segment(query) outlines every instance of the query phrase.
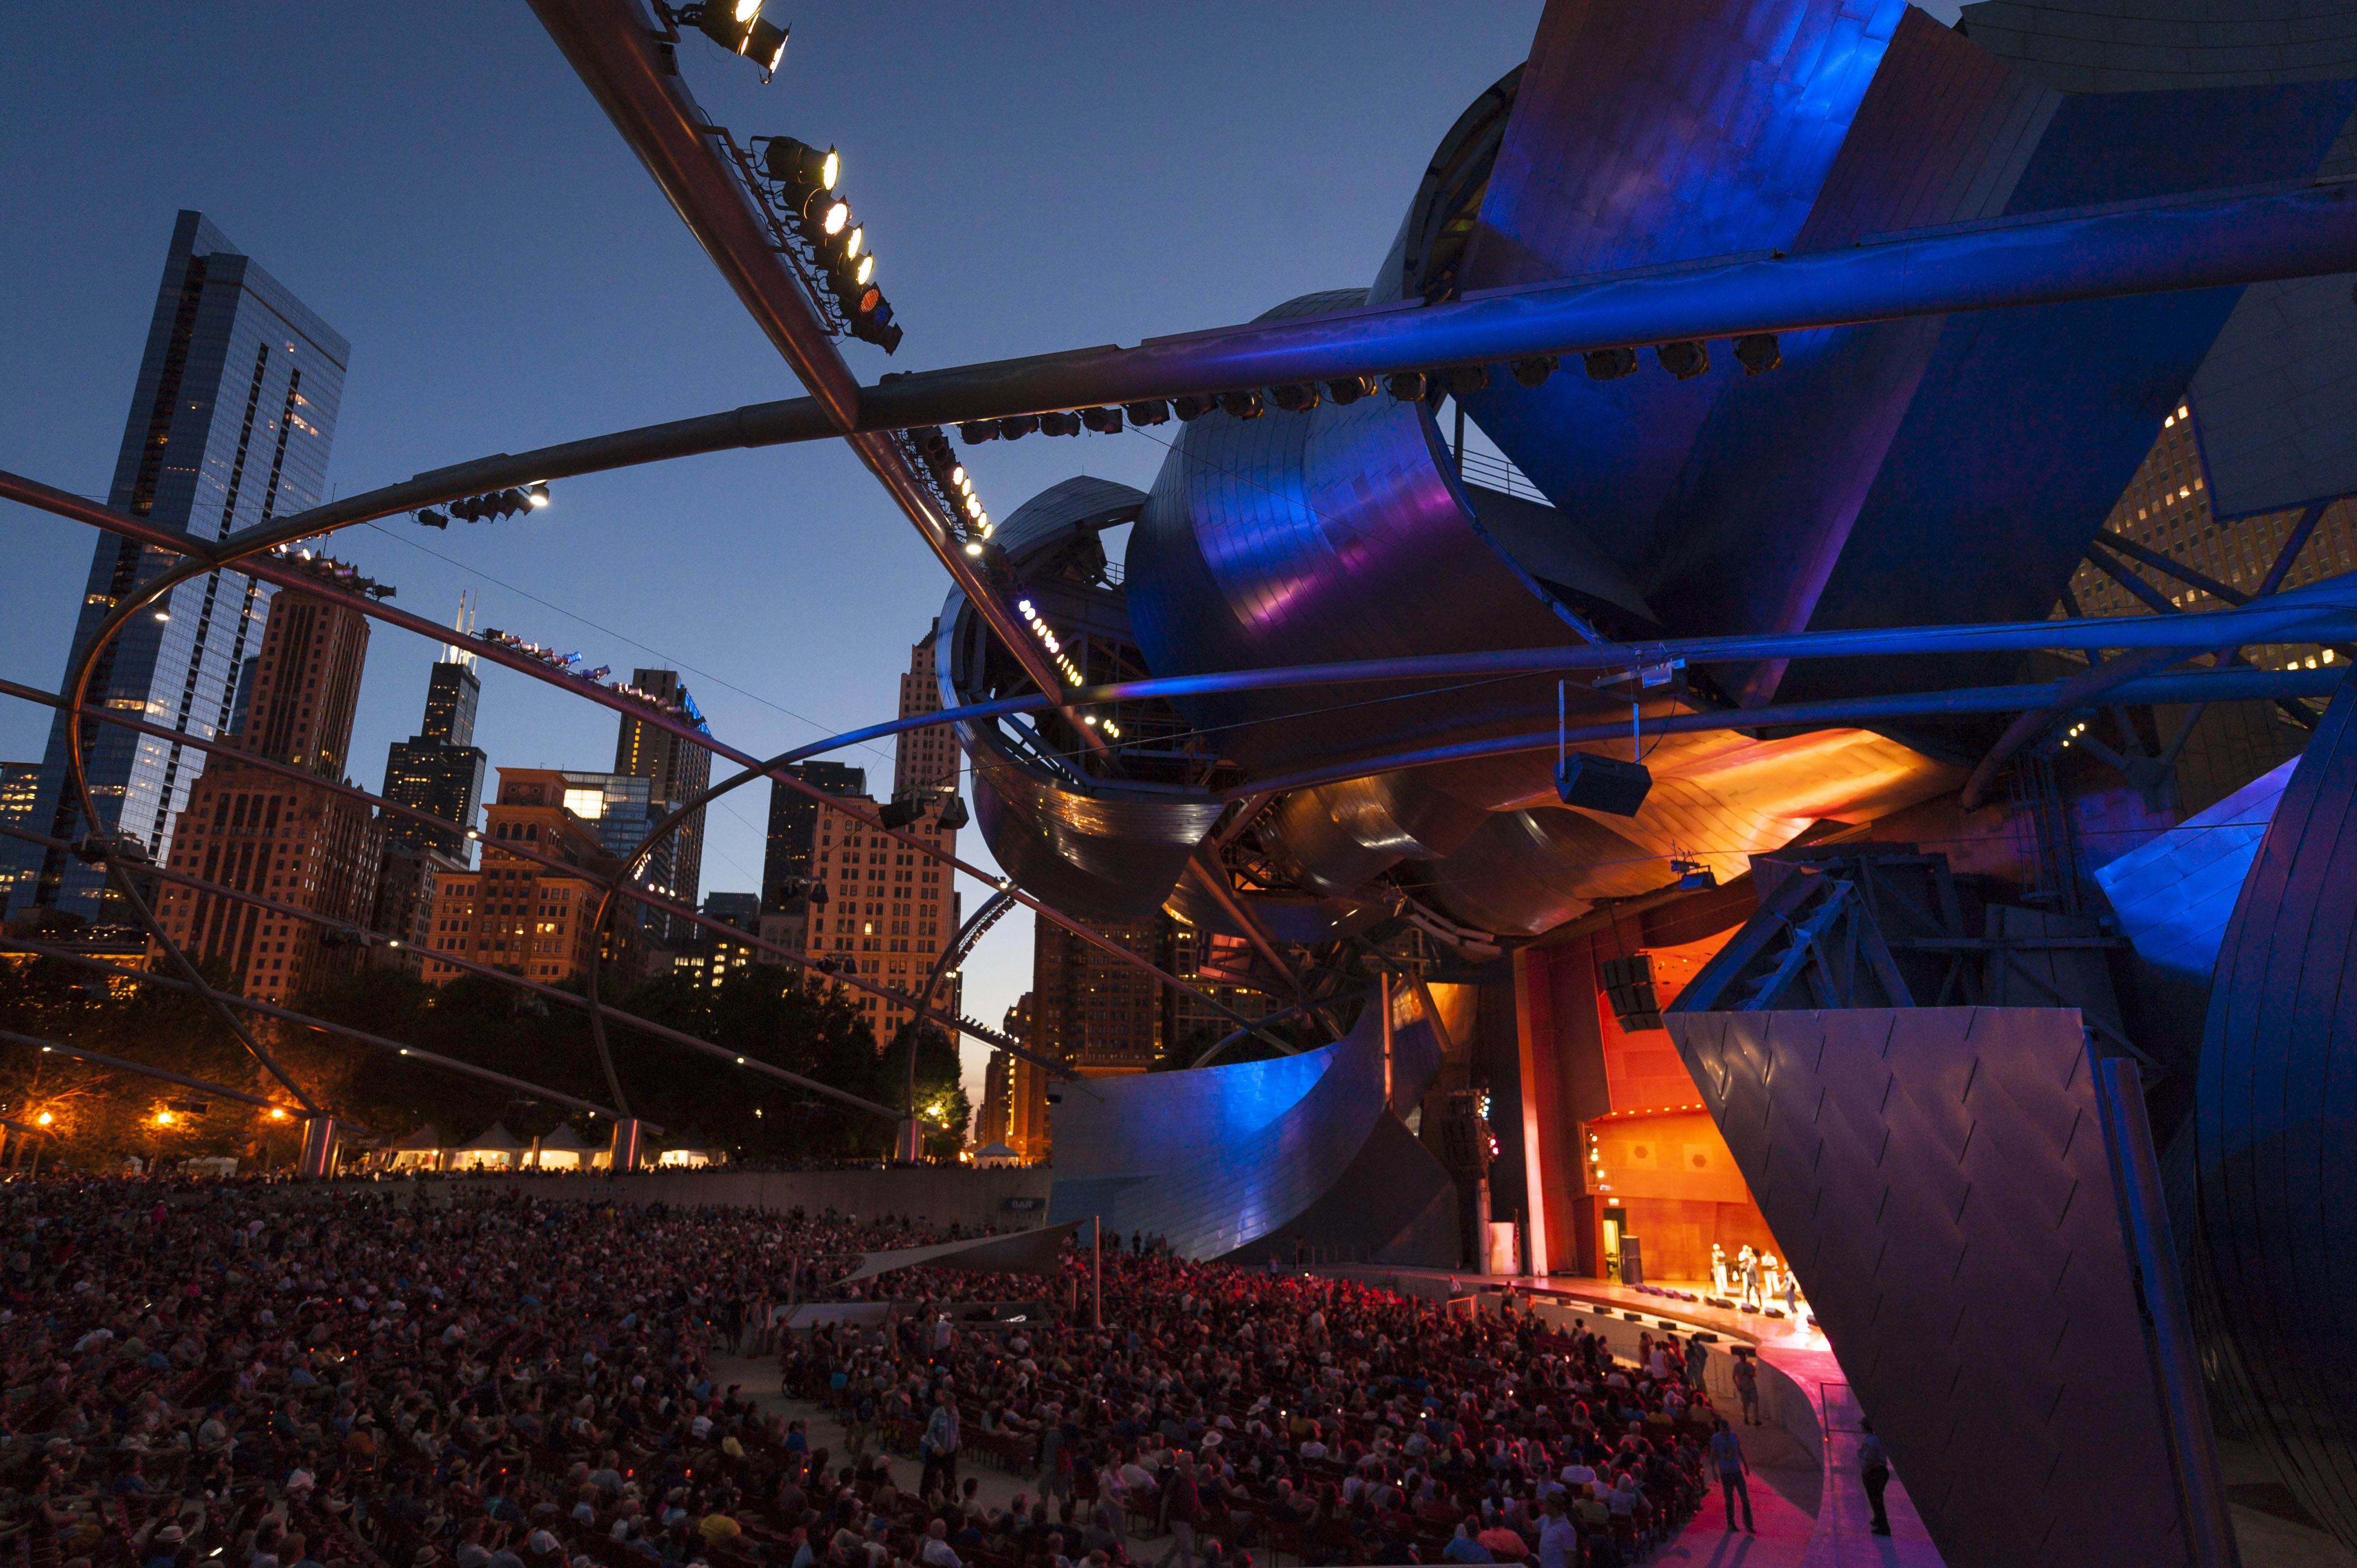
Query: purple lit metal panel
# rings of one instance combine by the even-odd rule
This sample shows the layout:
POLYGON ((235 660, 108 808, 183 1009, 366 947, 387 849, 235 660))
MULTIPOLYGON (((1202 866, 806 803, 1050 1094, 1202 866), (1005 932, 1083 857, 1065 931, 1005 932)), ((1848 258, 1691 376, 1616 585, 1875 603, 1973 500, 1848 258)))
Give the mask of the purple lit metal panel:
POLYGON ((2150 1568, 2190 1560, 2166 1423, 2083 1026, 2075 1010, 1912 1008, 1857 1011, 1674 1014, 1665 1016, 1680 1052, 1943 1556, 1951 1563, 2010 1563, 2150 1568))
POLYGON ((2203 1238, 2219 1286, 2215 1305, 2245 1381, 2228 1380, 2239 1421, 2267 1448, 2305 1508, 2346 1544, 2357 1545, 2357 1366, 2349 1348, 2357 1335, 2357 687, 2344 681, 2278 800, 2224 939, 2212 991, 2193 1120, 2203 1238))

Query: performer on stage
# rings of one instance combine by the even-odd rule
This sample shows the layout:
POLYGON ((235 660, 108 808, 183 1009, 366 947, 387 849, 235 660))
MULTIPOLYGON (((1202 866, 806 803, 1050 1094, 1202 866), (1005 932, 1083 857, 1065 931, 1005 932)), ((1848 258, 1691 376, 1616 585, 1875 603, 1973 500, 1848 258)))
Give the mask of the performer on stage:
POLYGON ((1741 1287, 1739 1305, 1745 1309, 1758 1311, 1762 1306, 1760 1257, 1747 1244, 1738 1255, 1738 1264, 1741 1287))
POLYGON ((1712 1266, 1713 1294, 1721 1298, 1727 1297, 1729 1285, 1727 1258, 1722 1245, 1714 1242, 1711 1250, 1712 1266))

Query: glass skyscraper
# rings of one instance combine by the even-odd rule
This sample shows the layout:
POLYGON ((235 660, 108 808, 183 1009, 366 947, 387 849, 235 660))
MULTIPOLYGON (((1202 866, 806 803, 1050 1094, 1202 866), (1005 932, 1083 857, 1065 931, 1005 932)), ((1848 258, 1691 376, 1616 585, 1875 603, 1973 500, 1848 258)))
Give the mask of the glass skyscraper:
MULTIPOLYGON (((313 507, 320 498, 349 352, 347 342, 197 212, 183 210, 176 222, 108 504, 156 525, 216 541, 313 507)), ((271 590, 236 572, 216 572, 186 582, 127 627, 99 659, 89 693, 91 703, 209 739, 231 728, 239 670, 260 643, 271 590)), ((52 725, 31 816, 35 828, 62 841, 116 831, 156 861, 168 854, 171 826, 205 754, 104 724, 84 725, 85 763, 101 822, 88 824, 69 783, 63 714, 52 725)), ((38 904, 106 925, 123 922, 102 871, 57 851, 12 842, 0 854, 20 878, 14 905, 38 904)), ((101 533, 75 632, 77 656, 124 596, 174 566, 179 558, 101 533)))

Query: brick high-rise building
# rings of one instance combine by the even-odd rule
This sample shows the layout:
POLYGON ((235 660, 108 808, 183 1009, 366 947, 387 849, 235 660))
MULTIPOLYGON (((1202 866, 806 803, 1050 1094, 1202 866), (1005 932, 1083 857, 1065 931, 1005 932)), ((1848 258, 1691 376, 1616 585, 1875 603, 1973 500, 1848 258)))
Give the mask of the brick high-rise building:
MULTIPOLYGON (((594 822, 575 814, 565 803, 578 777, 561 770, 500 768, 498 798, 487 808, 482 862, 477 871, 443 876, 437 891, 423 979, 439 985, 466 972, 431 955, 450 952, 551 985, 581 977, 596 950, 597 915, 605 888, 619 862, 605 851, 594 822), (572 869, 557 870, 515 853, 519 847, 560 861, 572 869)), ((607 925, 607 962, 623 985, 637 979, 638 923, 617 918, 607 925)))
MULTIPOLYGON (((893 790, 895 800, 929 792, 955 792, 959 779, 959 752, 951 725, 945 725, 902 732, 897 738, 893 790)), ((939 711, 942 707, 936 661, 937 620, 925 637, 912 646, 909 671, 900 677, 899 715, 903 718, 939 711)))
MULTIPOLYGON (((813 895, 791 900, 801 918, 802 951, 838 966, 851 966, 866 979, 912 996, 923 989, 957 925, 959 902, 948 868, 909 849, 848 811, 805 801, 812 809, 809 878, 827 894, 823 903, 813 895)), ((906 1003, 853 991, 852 999, 872 1020, 879 1048, 887 1047, 915 1012, 906 1003)), ((905 831, 908 836, 953 854, 956 829, 941 825, 936 801, 905 831)), ((933 994, 932 1006, 954 1014, 960 983, 952 977, 933 994)), ((873 814, 877 803, 865 796, 845 797, 845 804, 873 814)), ((763 919, 764 934, 791 928, 773 916, 763 919)))
MULTIPOLYGON (((1046 1069, 1034 1062, 1009 1057, 1006 1060, 1006 1081, 1004 1139, 1025 1165, 1045 1163, 1051 1154, 1051 1133, 1047 1096, 1048 1076, 1046 1069)), ((1005 1015, 1003 1033, 1034 1051, 1039 1048, 1034 1026, 1035 994, 1027 992, 1005 1015)))
MULTIPOLYGON (((217 754, 192 788, 174 826, 168 866, 307 911, 314 918, 288 917, 221 896, 168 885, 159 895, 157 912, 171 939, 198 960, 225 963, 233 986, 249 995, 276 1001, 357 967, 363 950, 347 935, 371 922, 382 853, 381 831, 370 809, 339 793, 243 765, 233 752, 217 754)), ((339 779, 346 761, 369 639, 368 620, 359 611, 296 588, 282 588, 273 598, 252 675, 244 725, 233 742, 240 752, 293 766, 328 780, 339 779)), ((371 585, 339 561, 289 558, 336 588, 362 592, 371 585)))
MULTIPOLYGON (((1135 967, 1118 961, 1073 932, 1047 920, 1036 921, 1030 1022, 1032 1048, 1067 1063, 1084 1076, 1119 1076, 1150 1070, 1162 1045, 1163 1015, 1157 981, 1135 967)), ((1098 933, 1150 963, 1159 960, 1164 922, 1158 918, 1141 921, 1092 926, 1098 933)))

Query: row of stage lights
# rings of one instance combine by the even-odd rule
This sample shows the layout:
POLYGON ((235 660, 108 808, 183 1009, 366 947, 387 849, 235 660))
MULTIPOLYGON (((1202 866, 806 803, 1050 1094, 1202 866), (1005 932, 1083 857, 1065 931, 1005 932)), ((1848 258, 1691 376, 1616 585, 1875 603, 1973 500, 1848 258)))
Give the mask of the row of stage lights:
MULTIPOLYGON (((1077 688, 1086 684, 1083 672, 1064 650, 1060 640, 1028 597, 1017 600, 1017 611, 1039 640, 1056 667, 1072 687, 1077 688)), ((1116 722, 1110 717, 1094 714, 1083 714, 1083 723, 1111 738, 1120 739, 1122 732, 1116 722)))
POLYGON ((974 488, 972 475, 957 460, 946 434, 938 426, 911 429, 899 433, 905 448, 930 479, 966 556, 982 557, 995 528, 974 488))
POLYGON ((461 499, 447 504, 444 509, 427 508, 417 510, 415 520, 424 526, 446 530, 452 518, 470 523, 495 521, 544 509, 552 501, 546 484, 536 483, 461 499))
MULTIPOLYGON (((1179 397, 960 424, 959 435, 968 446, 1000 439, 1014 440, 1034 432, 1053 435, 1078 435, 1083 428, 1100 434, 1119 434, 1125 425, 1158 425, 1174 417, 1186 424, 1219 409, 1239 419, 1260 418, 1271 405, 1288 413, 1309 413, 1327 400, 1344 406, 1383 392, 1402 403, 1428 402, 1480 392, 1492 384, 1490 365, 1469 364, 1426 371, 1398 371, 1384 377, 1359 376, 1179 397)), ((1711 363, 1707 344, 1697 339, 1661 344, 1652 349, 1661 367, 1681 381, 1707 373, 1711 363)), ((1733 339, 1733 356, 1748 375, 1764 374, 1781 366, 1778 336, 1760 332, 1733 339)), ((1581 357, 1588 378, 1607 381, 1632 374, 1639 369, 1638 351, 1631 347, 1593 350, 1581 357)), ((1505 368, 1518 384, 1530 389, 1544 384, 1561 365, 1558 356, 1544 356, 1513 361, 1505 368)))
POLYGON ((766 83, 781 64, 791 28, 774 24, 759 16, 765 0, 708 0, 705 5, 681 8, 673 20, 689 21, 712 40, 731 52, 751 59, 760 67, 766 83))
POLYGON ((846 329, 852 336, 894 353, 904 334, 894 322, 894 311, 876 281, 876 255, 848 204, 837 191, 842 160, 834 146, 822 150, 793 137, 755 138, 762 150, 762 170, 796 235, 803 243, 846 329))

